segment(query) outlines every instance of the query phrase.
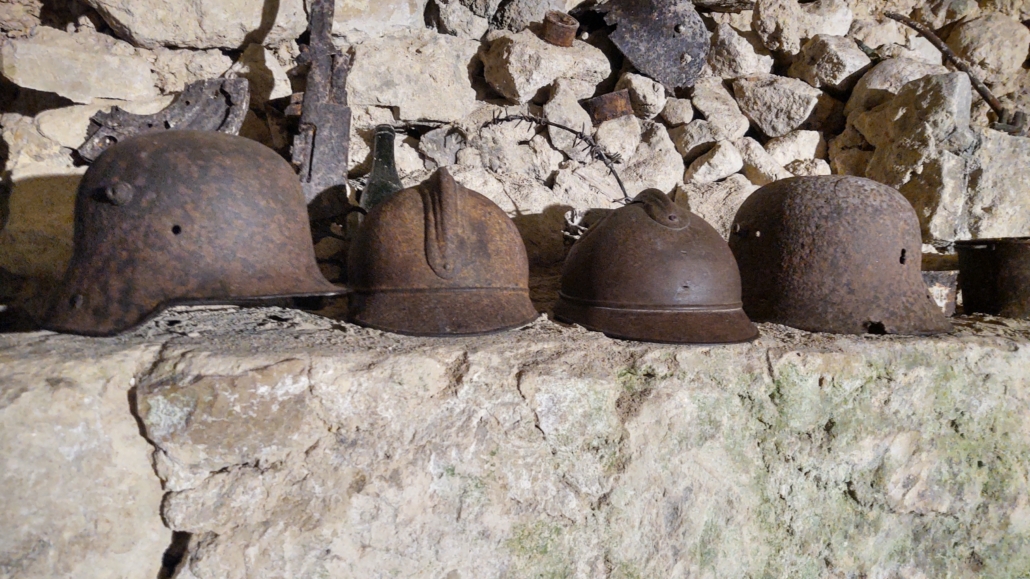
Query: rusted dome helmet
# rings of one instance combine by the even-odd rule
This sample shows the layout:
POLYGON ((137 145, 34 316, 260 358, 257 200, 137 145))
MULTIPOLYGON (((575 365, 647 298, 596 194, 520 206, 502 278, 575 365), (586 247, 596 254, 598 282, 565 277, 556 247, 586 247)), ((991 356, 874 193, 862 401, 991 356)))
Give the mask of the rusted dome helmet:
POLYGON ((758 331, 741 308, 740 277, 732 254, 721 236, 703 219, 674 203, 662 192, 652 189, 641 193, 629 204, 614 211, 587 231, 573 246, 564 265, 559 298, 554 311, 556 317, 617 338, 670 343, 727 343, 747 341, 758 337, 758 331))
POLYGON ((216 132, 188 131, 165 131, 134 136, 107 149, 86 172, 78 188, 75 209, 73 256, 63 281, 54 293, 41 325, 55 331, 89 335, 111 335, 133 327, 170 305, 186 303, 235 303, 251 299, 336 294, 345 291, 325 281, 316 264, 304 200, 298 178, 288 163, 273 151, 252 140, 216 132))
POLYGON ((351 244, 348 256, 349 320, 362 325, 402 334, 431 336, 480 334, 511 328, 530 322, 537 317, 528 293, 528 261, 524 245, 514 224, 500 208, 487 198, 456 183, 446 169, 440 168, 423 184, 398 192, 369 211, 351 244))
POLYGON ((754 192, 739 208, 732 227, 730 245, 741 269, 744 309, 753 320, 778 323, 809 331, 851 334, 876 333, 905 334, 930 334, 950 331, 950 324, 928 293, 921 275, 921 239, 918 219, 910 203, 893 188, 864 178, 845 176, 795 177, 771 183, 754 192))

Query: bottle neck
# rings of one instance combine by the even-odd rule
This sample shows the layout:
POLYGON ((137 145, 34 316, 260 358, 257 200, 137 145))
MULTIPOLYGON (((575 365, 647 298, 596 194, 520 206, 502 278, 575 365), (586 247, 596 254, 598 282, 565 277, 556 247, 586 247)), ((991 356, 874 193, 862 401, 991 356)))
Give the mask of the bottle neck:
POLYGON ((375 132, 372 151, 372 166, 366 187, 361 197, 360 204, 364 209, 369 209, 385 200, 393 194, 402 189, 401 183, 396 168, 394 151, 395 133, 391 126, 378 126, 375 132))

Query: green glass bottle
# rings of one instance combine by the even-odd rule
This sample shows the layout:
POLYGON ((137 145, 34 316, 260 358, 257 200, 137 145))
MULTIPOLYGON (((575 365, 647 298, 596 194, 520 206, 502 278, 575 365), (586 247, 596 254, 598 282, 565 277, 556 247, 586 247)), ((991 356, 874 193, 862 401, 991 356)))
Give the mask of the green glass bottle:
POLYGON ((359 199, 359 206, 367 211, 384 201, 403 188, 396 169, 394 151, 395 130, 389 125, 379 125, 375 128, 372 152, 372 167, 366 186, 359 199))

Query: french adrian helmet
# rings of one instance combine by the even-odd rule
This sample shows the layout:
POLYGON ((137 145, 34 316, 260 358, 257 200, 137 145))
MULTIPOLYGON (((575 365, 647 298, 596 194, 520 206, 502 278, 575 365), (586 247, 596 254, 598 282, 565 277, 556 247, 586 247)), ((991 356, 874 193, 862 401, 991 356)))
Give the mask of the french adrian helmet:
POLYGON ((61 284, 55 291, 41 325, 58 332, 103 336, 115 334, 141 323, 169 305, 189 303, 238 303, 257 299, 340 294, 344 290, 325 281, 316 264, 304 200, 296 173, 284 159, 263 145, 246 138, 208 131, 162 131, 135 136, 109 147, 86 172, 77 190, 72 259, 61 284))
POLYGON ((741 269, 744 309, 756 321, 773 322, 809 331, 851 334, 875 333, 923 335, 950 331, 950 324, 928 293, 921 275, 921 239, 918 219, 910 203, 893 188, 864 178, 845 176, 795 177, 771 183, 754 192, 739 208, 732 227, 730 245, 741 269))
POLYGON ((612 337, 666 343, 728 343, 748 341, 758 337, 758 331, 742 310, 740 278, 732 253, 718 232, 701 218, 676 204, 660 191, 652 189, 641 193, 629 204, 614 211, 591 228, 573 245, 563 268, 559 300, 554 309, 556 318, 602 332, 612 337))
POLYGON ((349 320, 362 325, 401 334, 429 336, 482 334, 516 327, 534 320, 538 316, 528 296, 528 260, 523 242, 514 224, 498 206, 482 195, 455 182, 446 169, 440 168, 423 184, 399 191, 370 210, 351 244, 348 256, 349 320))

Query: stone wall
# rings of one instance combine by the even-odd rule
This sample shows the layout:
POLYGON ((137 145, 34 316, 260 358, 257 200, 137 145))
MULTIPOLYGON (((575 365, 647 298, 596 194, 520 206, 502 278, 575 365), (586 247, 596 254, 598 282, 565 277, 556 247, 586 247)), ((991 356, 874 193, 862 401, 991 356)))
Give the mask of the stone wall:
POLYGON ((1030 415, 1030 324, 1003 319, 961 320, 954 335, 932 338, 832 337, 765 324, 753 344, 713 347, 664 346, 625 342, 543 320, 521 330, 477 339, 419 339, 391 335, 289 310, 212 308, 174 311, 121 338, 95 339, 35 333, 0 337, 0 577, 155 577, 163 560, 184 578, 292 577, 577 578, 692 577, 905 578, 960 577, 1022 578, 1030 566, 1030 415))

